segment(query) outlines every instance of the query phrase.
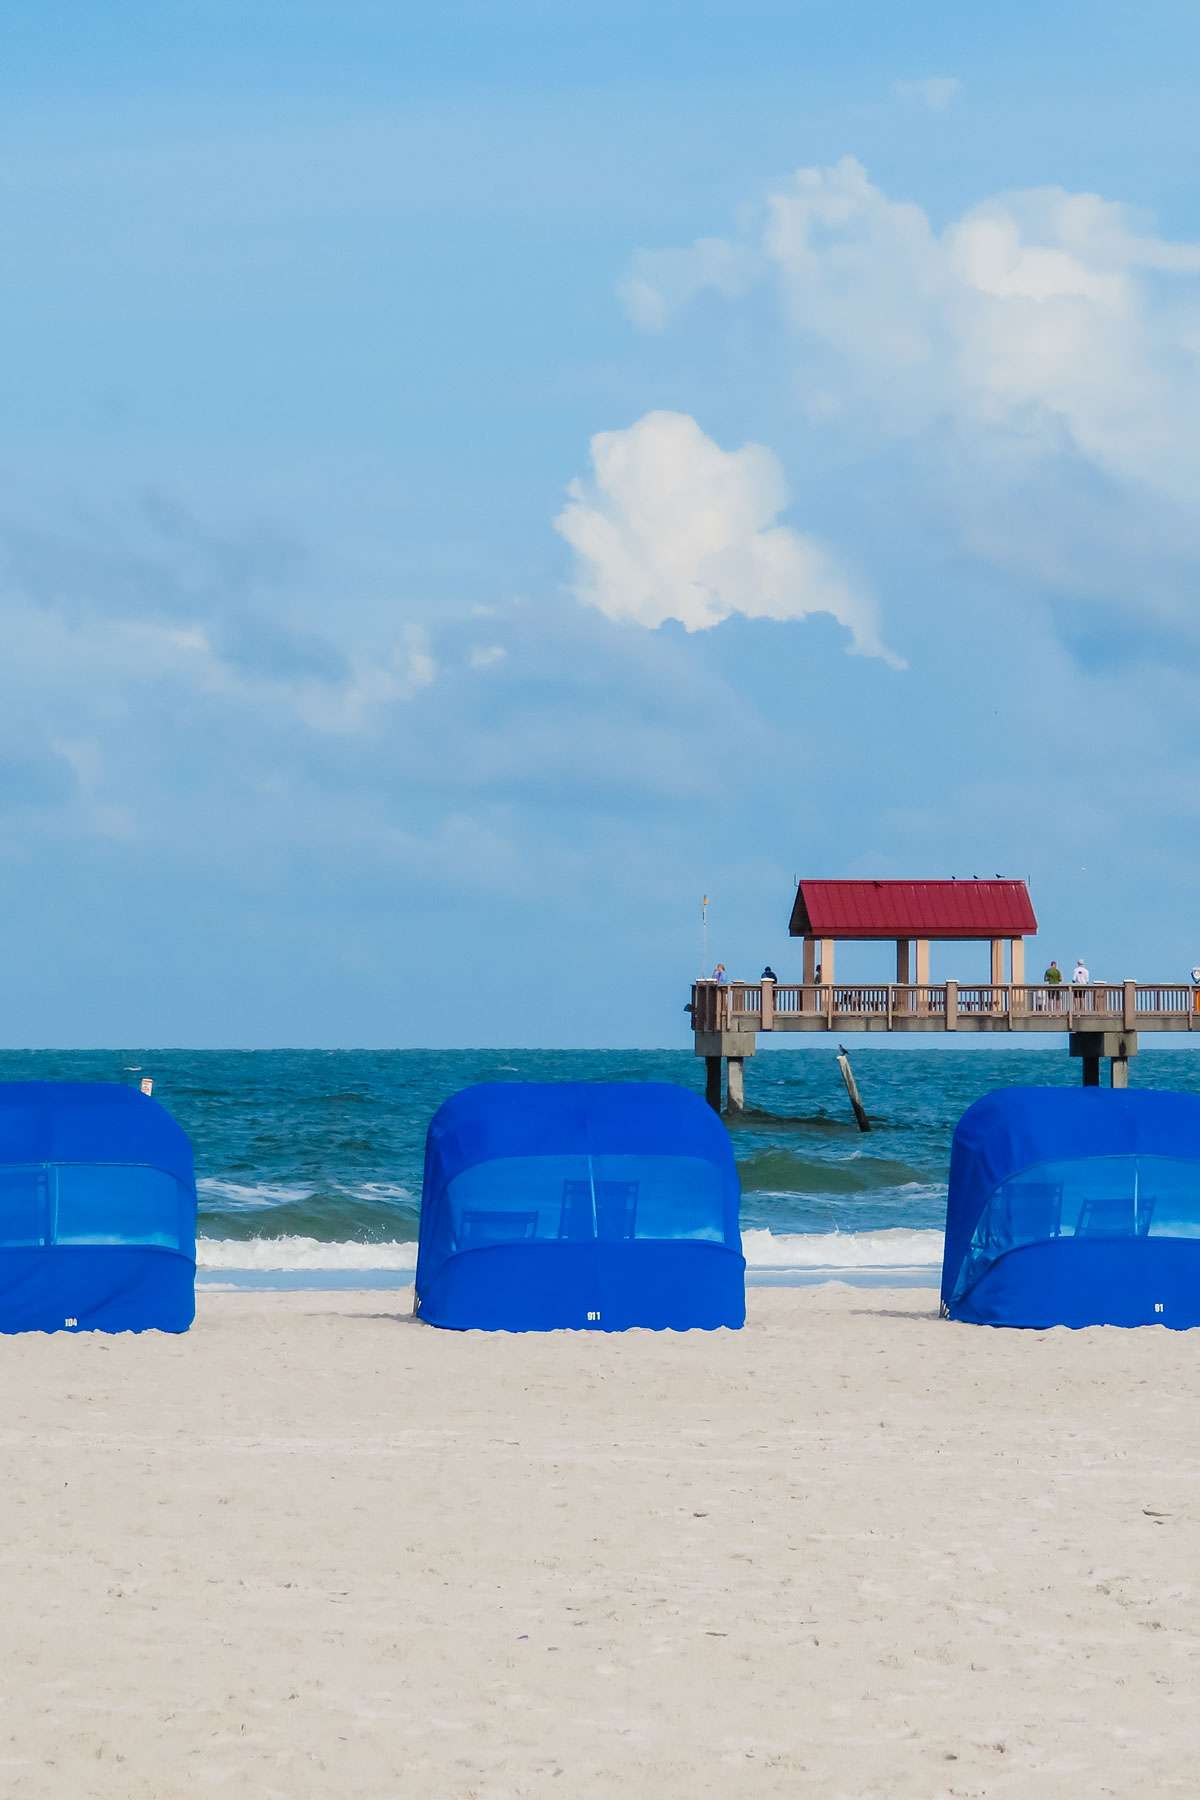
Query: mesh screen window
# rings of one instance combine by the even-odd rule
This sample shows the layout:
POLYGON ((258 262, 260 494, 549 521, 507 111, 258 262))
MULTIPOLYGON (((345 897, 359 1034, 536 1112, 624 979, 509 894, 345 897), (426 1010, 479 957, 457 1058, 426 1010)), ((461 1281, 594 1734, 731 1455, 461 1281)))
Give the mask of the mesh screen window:
POLYGON ((0 1248, 64 1245, 154 1246, 191 1255, 192 1241, 192 1196, 175 1177, 162 1171, 138 1165, 39 1165, 0 1168, 0 1248))

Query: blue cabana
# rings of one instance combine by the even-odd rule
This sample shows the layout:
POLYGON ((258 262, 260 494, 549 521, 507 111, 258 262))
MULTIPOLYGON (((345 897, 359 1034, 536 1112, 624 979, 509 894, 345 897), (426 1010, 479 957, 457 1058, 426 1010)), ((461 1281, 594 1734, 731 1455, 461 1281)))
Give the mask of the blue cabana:
POLYGON ((187 1135, 158 1103, 136 1091, 116 1084, 32 1082, 0 1085, 0 1332, 40 1330, 186 1331, 194 1316, 196 1194, 191 1147, 187 1135))
POLYGON ((459 1329, 523 1330, 741 1327, 745 1316, 744 1269, 739 1226, 739 1184, 729 1139, 720 1121, 696 1094, 667 1084, 513 1084, 479 1085, 457 1094, 439 1109, 428 1130, 416 1281, 416 1310, 427 1323, 459 1329))
POLYGON ((952 1147, 942 1283, 942 1310, 951 1318, 985 1324, 1031 1327, 1160 1324, 1181 1329, 1200 1324, 1200 1096, 1171 1092, 1015 1088, 990 1094, 969 1108, 958 1124, 952 1147))

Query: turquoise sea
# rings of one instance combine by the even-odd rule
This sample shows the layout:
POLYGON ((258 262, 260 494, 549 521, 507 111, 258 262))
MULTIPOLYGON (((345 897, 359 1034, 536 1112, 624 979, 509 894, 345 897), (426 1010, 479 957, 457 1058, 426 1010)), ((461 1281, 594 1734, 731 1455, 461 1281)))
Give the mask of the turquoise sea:
MULTIPOLYGON (((151 1074, 155 1095, 187 1129, 195 1147, 200 1203, 200 1278, 211 1285, 400 1285, 413 1277, 425 1128, 442 1099, 476 1081, 665 1080, 703 1091, 703 1065, 687 1051, 259 1051, 0 1051, 0 1079, 76 1079, 136 1082, 151 1074)), ((976 1097, 1000 1085, 1075 1085, 1080 1072, 1062 1047, 1032 1050, 868 1049, 854 1052, 854 1067, 875 1128, 865 1137, 853 1125, 831 1044, 815 1049, 765 1051, 746 1064, 747 1112, 730 1126, 743 1189, 742 1227, 751 1280, 845 1279, 934 1282, 940 1258, 949 1147, 956 1120, 976 1097)), ((1200 1054, 1183 1049, 1143 1051, 1131 1065, 1132 1085, 1200 1091, 1200 1054)))

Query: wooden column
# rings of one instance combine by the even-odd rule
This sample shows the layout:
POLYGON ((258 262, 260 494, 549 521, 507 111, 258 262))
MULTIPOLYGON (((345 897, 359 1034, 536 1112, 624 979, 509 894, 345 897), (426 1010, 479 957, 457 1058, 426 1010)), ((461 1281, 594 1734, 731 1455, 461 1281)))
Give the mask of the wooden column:
MULTIPOLYGON (((917 939, 915 944, 916 982, 919 989, 927 989, 930 979, 930 953, 928 940, 917 939)), ((916 1012, 923 1014, 928 1012, 928 997, 923 992, 917 999, 916 1012)))
POLYGON ((731 1056, 727 1058, 727 1109, 729 1113, 742 1112, 744 1108, 744 1058, 731 1056))
MULTIPOLYGON (((907 987, 911 981, 910 941, 906 939, 896 942, 896 985, 902 987, 907 987)), ((897 996, 897 1008, 902 1012, 908 1012, 910 1004, 910 995, 897 996)))
POLYGON ((774 1008, 775 982, 768 978, 763 978, 760 984, 761 995, 760 1018, 761 1029, 765 1031, 774 1029, 774 1008))
POLYGON ((1123 1057, 1114 1057, 1110 1059, 1111 1081, 1111 1088, 1116 1089, 1124 1089, 1128 1088, 1129 1066, 1128 1059, 1123 1057))
POLYGON ((1004 985, 1004 940, 993 938, 991 942, 991 966, 990 981, 992 990, 991 999, 991 1011, 996 1012, 1001 1010, 1001 996, 998 990, 1004 985))
POLYGON ((1017 986, 1025 985, 1024 951, 1024 941, 1019 938, 1015 938, 1010 941, 1010 984, 1017 986))
POLYGON ((821 950, 820 959, 822 971, 822 983, 826 985, 832 985, 835 975, 835 941, 824 938, 821 942, 821 950))
MULTIPOLYGON (((803 942, 802 949, 803 964, 802 969, 802 980, 805 987, 810 987, 815 983, 816 975, 817 948, 815 940, 806 938, 803 942)), ((814 997, 803 995, 801 1010, 816 1009, 816 1001, 814 997)))

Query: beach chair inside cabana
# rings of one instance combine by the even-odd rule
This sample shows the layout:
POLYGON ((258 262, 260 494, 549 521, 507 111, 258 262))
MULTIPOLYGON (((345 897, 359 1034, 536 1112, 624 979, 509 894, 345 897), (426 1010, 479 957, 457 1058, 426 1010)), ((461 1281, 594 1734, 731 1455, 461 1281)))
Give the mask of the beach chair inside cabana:
POLYGON ((640 1184, 636 1181, 598 1181, 590 1178, 564 1180, 562 1210, 559 1235, 561 1239, 585 1237, 590 1233, 601 1239, 628 1239, 635 1235, 637 1200, 640 1184))
POLYGON ((739 1191, 731 1148, 724 1128, 697 1095, 665 1084, 513 1084, 468 1088, 438 1110, 427 1139, 415 1302, 420 1318, 447 1327, 517 1330, 715 1327, 744 1321, 744 1271, 738 1222, 739 1191))
POLYGON ((0 1331, 184 1331, 194 1318, 196 1194, 191 1147, 185 1133, 154 1099, 115 1083, 0 1083, 0 1331))
POLYGON ((942 1312, 969 1322, 1026 1326, 1157 1323, 1180 1328, 1200 1324, 1200 1096, 1182 1094, 1090 1089, 1012 1089, 989 1095, 967 1111, 956 1130, 952 1151, 942 1286, 942 1312))

